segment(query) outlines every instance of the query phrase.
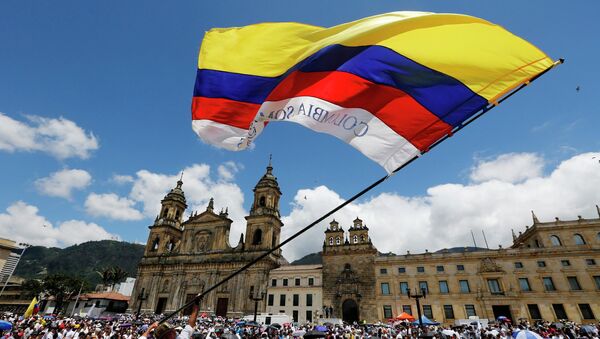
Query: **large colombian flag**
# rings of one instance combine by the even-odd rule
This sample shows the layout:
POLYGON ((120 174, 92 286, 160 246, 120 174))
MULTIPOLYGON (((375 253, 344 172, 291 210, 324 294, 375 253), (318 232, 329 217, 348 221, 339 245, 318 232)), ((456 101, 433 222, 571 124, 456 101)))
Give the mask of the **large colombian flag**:
POLYGON ((193 130, 206 142, 232 150, 240 150, 249 146, 268 121, 292 121, 317 131, 331 134, 350 144, 390 172, 412 158, 428 150, 429 146, 486 106, 553 65, 553 61, 536 47, 499 26, 478 18, 464 15, 415 12, 395 12, 375 16, 328 28, 296 23, 265 23, 235 28, 213 29, 206 33, 200 51, 192 108, 193 130))

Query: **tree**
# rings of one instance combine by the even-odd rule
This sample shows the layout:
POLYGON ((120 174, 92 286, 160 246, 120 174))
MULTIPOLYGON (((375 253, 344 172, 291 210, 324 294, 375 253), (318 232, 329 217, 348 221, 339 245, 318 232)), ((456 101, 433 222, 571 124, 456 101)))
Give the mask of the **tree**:
POLYGON ((112 285, 114 280, 113 271, 111 267, 107 267, 100 270, 95 272, 99 275, 100 275, 102 283, 104 286, 108 286, 112 285))
POLYGON ((64 301, 69 299, 77 293, 82 287, 87 288, 84 280, 67 276, 62 274, 53 274, 45 277, 42 283, 43 291, 55 298, 56 306, 54 313, 60 313, 62 309, 64 301))
POLYGON ((113 269, 113 284, 116 284, 121 282, 129 275, 128 272, 119 266, 115 266, 111 269, 113 269))
POLYGON ((127 271, 123 269, 119 266, 114 266, 110 267, 106 267, 96 273, 100 275, 102 282, 104 286, 110 287, 110 290, 113 290, 115 284, 122 282, 125 278, 129 275, 127 271))
POLYGON ((25 295, 29 297, 38 297, 40 293, 44 291, 43 285, 41 281, 36 279, 28 279, 22 284, 22 288, 24 292, 25 295))

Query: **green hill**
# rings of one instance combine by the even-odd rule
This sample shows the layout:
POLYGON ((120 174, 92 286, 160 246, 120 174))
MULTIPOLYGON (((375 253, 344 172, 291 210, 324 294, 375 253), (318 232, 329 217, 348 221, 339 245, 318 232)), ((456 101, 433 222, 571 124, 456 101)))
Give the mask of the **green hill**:
POLYGON ((63 249, 57 248, 48 248, 40 246, 29 247, 20 261, 14 274, 24 278, 41 278, 48 274, 61 273, 71 276, 82 277, 93 286, 101 282, 100 276, 95 272, 107 267, 118 266, 127 271, 131 277, 136 277, 137 266, 142 257, 144 249, 144 245, 108 240, 92 241, 68 247, 63 249))
POLYGON ((305 265, 318 264, 322 264, 322 256, 321 252, 315 252, 317 253, 312 253, 292 262, 291 265, 305 265))

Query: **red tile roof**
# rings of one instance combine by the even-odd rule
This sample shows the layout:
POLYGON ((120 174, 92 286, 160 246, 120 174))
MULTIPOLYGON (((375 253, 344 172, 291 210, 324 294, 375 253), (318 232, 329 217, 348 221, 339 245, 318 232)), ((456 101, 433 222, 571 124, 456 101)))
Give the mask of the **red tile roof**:
POLYGON ((130 297, 122 295, 122 294, 115 292, 101 292, 99 293, 89 293, 83 294, 81 295, 81 299, 105 299, 110 300, 125 301, 129 301, 130 297))

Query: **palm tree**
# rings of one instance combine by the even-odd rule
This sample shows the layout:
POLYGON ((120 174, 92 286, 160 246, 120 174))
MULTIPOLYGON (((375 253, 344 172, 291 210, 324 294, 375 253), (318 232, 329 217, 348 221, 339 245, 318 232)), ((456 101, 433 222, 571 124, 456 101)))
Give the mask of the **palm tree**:
POLYGON ((115 266, 113 267, 112 268, 112 276, 113 280, 112 281, 113 285, 121 282, 130 274, 119 266, 115 266))
POLYGON ((111 292, 114 288, 114 285, 121 282, 129 275, 128 272, 123 269, 119 266, 108 267, 104 268, 100 271, 96 271, 100 276, 105 287, 109 287, 111 292))
POLYGON ((100 270, 95 272, 101 277, 102 283, 104 287, 111 286, 112 289, 112 287, 114 279, 113 271, 112 267, 107 267, 100 270))

